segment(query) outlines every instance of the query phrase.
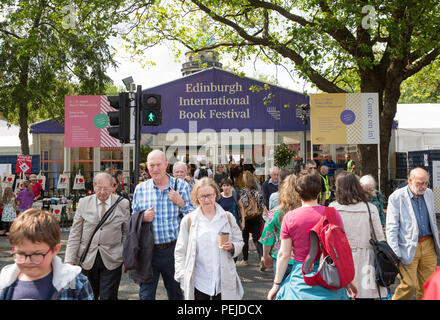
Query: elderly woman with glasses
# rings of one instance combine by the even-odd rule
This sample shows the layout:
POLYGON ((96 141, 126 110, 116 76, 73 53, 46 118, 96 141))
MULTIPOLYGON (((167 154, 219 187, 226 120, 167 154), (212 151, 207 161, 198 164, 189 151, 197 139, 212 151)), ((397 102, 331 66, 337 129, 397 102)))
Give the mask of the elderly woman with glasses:
POLYGON ((236 270, 233 258, 240 254, 243 246, 242 234, 233 215, 225 210, 216 202, 220 197, 219 188, 213 179, 203 178, 195 185, 191 195, 191 200, 196 209, 182 219, 175 250, 175 278, 180 284, 186 300, 238 300, 242 298, 243 294, 242 286, 236 270))

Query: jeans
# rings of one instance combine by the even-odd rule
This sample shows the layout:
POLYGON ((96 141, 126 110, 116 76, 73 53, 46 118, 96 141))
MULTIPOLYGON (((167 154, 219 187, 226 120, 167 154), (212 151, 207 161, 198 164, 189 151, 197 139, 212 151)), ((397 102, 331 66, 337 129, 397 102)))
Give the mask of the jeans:
POLYGON ((162 275, 163 280, 169 300, 184 300, 183 294, 180 288, 180 284, 174 279, 174 275, 175 271, 174 266, 174 257, 175 243, 169 247, 164 249, 154 247, 153 259, 152 263, 153 269, 153 279, 152 283, 141 283, 139 294, 140 300, 155 300, 157 287, 159 280, 159 276, 162 275))

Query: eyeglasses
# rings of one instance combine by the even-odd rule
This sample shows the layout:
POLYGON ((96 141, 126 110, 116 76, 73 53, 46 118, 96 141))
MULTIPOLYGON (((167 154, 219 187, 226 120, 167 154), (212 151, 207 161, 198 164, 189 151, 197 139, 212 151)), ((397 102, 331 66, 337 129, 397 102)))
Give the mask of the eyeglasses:
POLYGON ((112 188, 110 187, 94 187, 94 190, 97 192, 105 191, 106 192, 112 191, 112 188))
POLYGON ((14 257, 14 261, 19 264, 25 263, 27 257, 29 257, 31 263, 39 265, 40 264, 44 261, 45 257, 52 249, 50 247, 47 252, 43 254, 44 253, 33 253, 28 255, 28 254, 14 252, 14 248, 11 255, 14 257))
POLYGON ((215 193, 210 193, 212 194, 202 195, 198 196, 198 199, 201 200, 206 200, 211 198, 215 196, 215 193))

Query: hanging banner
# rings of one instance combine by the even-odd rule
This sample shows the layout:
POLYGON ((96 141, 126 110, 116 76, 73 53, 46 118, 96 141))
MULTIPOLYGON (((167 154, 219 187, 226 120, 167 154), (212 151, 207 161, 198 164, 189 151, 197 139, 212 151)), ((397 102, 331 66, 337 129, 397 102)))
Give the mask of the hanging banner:
POLYGON ((440 213, 440 161, 432 161, 432 188, 434 200, 434 209, 435 213, 440 213))
POLYGON ((65 147, 120 147, 121 145, 118 140, 110 136, 106 129, 109 125, 109 120, 107 114, 108 111, 117 111, 111 107, 106 96, 65 96, 65 147))
POLYGON ((23 173, 27 176, 29 176, 31 171, 32 163, 32 156, 22 155, 17 155, 16 169, 16 173, 23 173))
POLYGON ((378 93, 342 93, 340 94, 311 94, 310 100, 311 134, 313 144, 379 144, 379 114, 378 93))

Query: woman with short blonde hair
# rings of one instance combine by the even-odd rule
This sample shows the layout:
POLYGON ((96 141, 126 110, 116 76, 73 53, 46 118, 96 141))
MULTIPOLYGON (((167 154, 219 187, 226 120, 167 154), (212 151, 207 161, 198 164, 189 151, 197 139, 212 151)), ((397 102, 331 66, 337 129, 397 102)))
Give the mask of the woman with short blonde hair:
POLYGON ((186 300, 240 300, 243 295, 243 289, 235 267, 234 257, 240 254, 243 246, 243 242, 240 230, 233 215, 222 208, 215 200, 221 196, 217 185, 213 179, 205 177, 199 180, 192 191, 191 198, 192 202, 197 208, 182 219, 174 254, 175 260, 175 278, 180 284, 186 300))

